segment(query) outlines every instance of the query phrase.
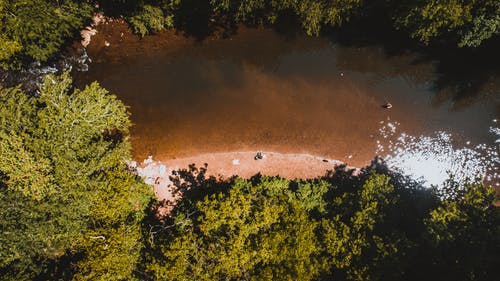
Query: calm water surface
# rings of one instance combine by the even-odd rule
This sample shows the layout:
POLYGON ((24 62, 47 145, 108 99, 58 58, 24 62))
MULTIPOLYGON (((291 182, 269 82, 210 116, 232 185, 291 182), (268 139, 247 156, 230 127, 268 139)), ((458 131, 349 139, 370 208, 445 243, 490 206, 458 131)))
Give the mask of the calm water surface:
POLYGON ((440 131, 451 133, 453 146, 472 146, 482 143, 494 148, 497 136, 490 131, 499 115, 500 83, 496 72, 471 86, 467 81, 449 81, 445 74, 439 72, 439 63, 423 59, 419 54, 407 53, 389 56, 379 47, 345 47, 325 39, 305 37, 285 37, 271 30, 239 28, 235 35, 224 39, 211 38, 200 42, 167 32, 140 40, 118 27, 106 26, 87 51, 93 61, 88 72, 77 74, 77 81, 81 84, 96 80, 129 105, 132 114, 134 155, 140 159, 151 153, 160 158, 179 157, 202 153, 219 151, 268 150, 283 152, 304 152, 342 160, 355 165, 364 165, 374 158, 378 145, 390 146, 388 134, 381 134, 380 129, 388 124, 395 126, 396 132, 416 136, 431 136, 440 131), (394 107, 386 110, 380 106, 389 101, 394 107), (459 92, 464 84, 473 94, 459 92), (112 43, 107 49, 103 45, 104 38, 112 43))

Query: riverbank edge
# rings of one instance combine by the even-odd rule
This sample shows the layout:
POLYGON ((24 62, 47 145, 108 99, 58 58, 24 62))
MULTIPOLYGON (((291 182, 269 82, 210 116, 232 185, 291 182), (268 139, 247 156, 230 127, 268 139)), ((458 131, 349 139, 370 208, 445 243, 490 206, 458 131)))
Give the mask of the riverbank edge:
POLYGON ((151 156, 139 163, 135 161, 131 161, 127 164, 149 185, 153 187, 156 198, 161 202, 166 202, 165 207, 158 211, 161 215, 167 215, 173 207, 179 198, 179 195, 174 195, 174 185, 170 178, 176 171, 189 168, 189 165, 194 165, 199 168, 207 166, 206 176, 213 176, 217 178, 226 179, 236 176, 247 179, 257 174, 269 176, 277 176, 292 180, 293 179, 309 179, 318 178, 326 175, 328 171, 333 171, 342 165, 347 170, 352 170, 354 175, 361 173, 361 168, 350 166, 341 161, 308 154, 269 152, 262 152, 262 159, 256 158, 258 151, 233 151, 231 152, 221 152, 200 154, 181 158, 177 158, 153 160, 151 156))

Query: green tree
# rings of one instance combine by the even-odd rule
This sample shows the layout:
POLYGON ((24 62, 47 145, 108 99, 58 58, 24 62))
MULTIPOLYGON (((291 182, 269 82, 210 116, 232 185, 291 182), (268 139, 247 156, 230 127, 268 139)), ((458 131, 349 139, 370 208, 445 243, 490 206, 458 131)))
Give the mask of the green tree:
POLYGON ((330 207, 330 214, 323 221, 325 232, 323 240, 328 253, 331 258, 330 262, 334 272, 341 273, 349 280, 382 280, 387 279, 392 275, 397 275, 398 268, 393 266, 389 271, 384 272, 382 266, 388 261, 398 258, 400 248, 405 237, 387 225, 385 221, 393 204, 397 202, 398 198, 394 187, 390 182, 391 178, 385 175, 371 174, 353 191, 345 191, 334 197, 330 207), (382 279, 380 275, 384 275, 382 279))
POLYGON ((312 35, 318 35, 323 25, 334 26, 338 26, 350 20, 353 15, 359 12, 363 1, 361 0, 350 0, 346 1, 338 0, 308 0, 304 1, 296 0, 288 0, 282 1, 284 5, 289 5, 301 19, 301 23, 307 34, 312 35))
POLYGON ((0 170, 1 180, 0 197, 4 206, 0 211, 0 269, 14 278, 30 279, 38 274, 49 274, 45 265, 67 257, 74 257, 75 267, 67 270, 77 270, 76 279, 125 280, 131 276, 141 249, 139 225, 151 196, 150 189, 125 170, 125 160, 130 158, 130 145, 128 139, 130 122, 125 106, 95 82, 82 90, 72 89, 70 76, 66 73, 60 77, 48 76, 40 89, 40 98, 29 97, 18 88, 0 90, 0 170))
POLYGON ((405 2, 402 6, 400 2, 395 2, 396 8, 400 11, 396 18, 397 27, 409 30, 411 36, 428 45, 432 40, 442 38, 448 38, 454 40, 458 45, 462 47, 466 46, 475 47, 479 46, 483 41, 500 33, 500 2, 495 0, 434 0, 414 1, 410 0, 405 2))
POLYGON ((434 270, 442 280, 487 280, 493 276, 497 276, 500 272, 498 268, 498 253, 500 249, 500 210, 492 204, 498 197, 493 188, 487 186, 479 182, 471 184, 460 185, 453 181, 450 181, 440 205, 429 213, 429 217, 425 221, 428 231, 426 237, 432 247, 434 254, 432 258, 434 270))
POLYGON ((493 189, 480 183, 465 186, 456 184, 437 192, 400 180, 400 176, 369 172, 354 176, 339 170, 321 180, 295 181, 258 176, 248 180, 236 178, 228 182, 221 182, 214 178, 205 179, 204 170, 192 169, 181 171, 174 182, 183 195, 170 216, 160 223, 152 221, 144 231, 150 242, 147 267, 152 279, 159 280, 406 280, 421 280, 425 278, 440 280, 487 280, 497 275, 499 227, 500 210, 492 205, 495 195, 493 189))
POLYGON ((83 22, 90 17, 92 9, 90 5, 85 1, 80 1, 62 0, 58 1, 44 0, 20 0, 16 1, 0 0, 0 66, 4 68, 18 68, 21 61, 26 58, 41 61, 45 61, 59 51, 65 40, 73 37, 78 29, 82 27, 83 22))
POLYGON ((459 47, 478 47, 483 41, 500 34, 500 1, 491 0, 489 1, 477 2, 477 5, 474 7, 473 12, 472 20, 462 28, 459 32, 460 37, 459 42, 459 47))
POLYGON ((354 280, 383 280, 383 276, 402 276, 389 271, 397 271, 398 249, 407 242, 395 229, 394 224, 388 227, 384 222, 388 211, 398 198, 388 176, 371 174, 350 190, 343 190, 331 182, 321 180, 299 181, 290 181, 278 178, 260 177, 248 180, 238 178, 227 186, 214 185, 213 181, 200 180, 199 176, 185 176, 179 182, 199 182, 193 186, 183 187, 184 192, 183 199, 179 202, 168 223, 151 228, 153 250, 149 269, 157 279, 185 280, 189 279, 204 280, 316 280, 321 276, 354 280), (196 189, 211 193, 205 196, 196 195, 196 189), (391 266, 384 268, 388 262, 391 266))
POLYGON ((130 24, 134 33, 141 35, 139 36, 144 36, 151 32, 158 31, 162 30, 165 25, 165 17, 162 10, 158 7, 156 7, 149 5, 145 5, 141 11, 134 15, 128 18, 130 24))
POLYGON ((320 242, 314 233, 321 227, 320 221, 311 218, 310 213, 324 211, 321 196, 328 190, 324 182, 319 184, 312 190, 310 184, 298 183, 295 191, 290 190, 290 181, 263 177, 257 183, 237 178, 228 192, 217 192, 197 202, 194 209, 177 209, 173 218, 175 227, 168 230, 165 240, 157 240, 154 245, 161 254, 153 256, 150 268, 158 280, 218 280, 222 279, 237 280, 311 280, 325 268, 324 260, 321 256, 320 242))
POLYGON ((318 35, 323 26, 338 26, 345 22, 349 21, 352 16, 360 11, 363 1, 361 0, 349 0, 345 1, 337 0, 286 0, 276 1, 254 0, 209 0, 213 6, 215 11, 225 11, 234 15, 237 21, 246 21, 260 15, 265 15, 265 19, 273 23, 277 18, 279 13, 286 10, 293 11, 300 19, 302 25, 307 34, 312 35, 318 35))

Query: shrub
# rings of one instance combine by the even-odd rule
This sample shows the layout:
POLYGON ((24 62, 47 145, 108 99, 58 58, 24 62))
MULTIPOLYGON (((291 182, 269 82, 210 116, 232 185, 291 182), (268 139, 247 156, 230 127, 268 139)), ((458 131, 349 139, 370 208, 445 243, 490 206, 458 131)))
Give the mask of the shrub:
POLYGON ((165 24, 165 18, 162 10, 158 7, 154 7, 149 5, 145 5, 141 12, 133 16, 128 19, 134 33, 139 34, 141 37, 155 31, 159 31, 163 29, 165 24))

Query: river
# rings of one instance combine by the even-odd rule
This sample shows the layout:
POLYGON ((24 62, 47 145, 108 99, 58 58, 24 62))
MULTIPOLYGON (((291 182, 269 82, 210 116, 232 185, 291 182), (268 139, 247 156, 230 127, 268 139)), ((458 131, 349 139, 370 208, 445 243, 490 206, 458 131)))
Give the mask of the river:
MULTIPOLYGON (((476 157, 482 170, 487 169, 496 183, 498 166, 498 136, 495 132, 500 118, 500 71, 493 69, 482 75, 480 80, 474 74, 468 82, 466 73, 455 74, 453 67, 445 72, 442 62, 429 59, 419 53, 405 52, 389 55, 382 46, 346 46, 324 38, 315 38, 299 35, 290 37, 269 29, 239 27, 235 34, 226 37, 214 35, 201 41, 168 31, 140 39, 132 34, 122 23, 104 25, 87 50, 92 61, 87 72, 75 73, 77 84, 82 85, 95 80, 129 105, 133 124, 132 137, 134 158, 142 159, 151 154, 163 159, 213 152, 263 150, 290 153, 307 153, 341 160, 356 166, 367 165, 376 154, 411 165, 441 165, 444 160, 436 156, 430 163, 427 153, 444 153, 451 164, 476 157), (406 160, 396 154, 410 154, 418 150, 421 159, 406 160), (381 106, 388 102, 393 106, 389 110, 381 106), (427 142, 430 152, 420 146, 427 142), (104 40, 111 44, 105 47, 104 40)), ((442 166, 440 172, 447 170, 447 166, 442 166)))

